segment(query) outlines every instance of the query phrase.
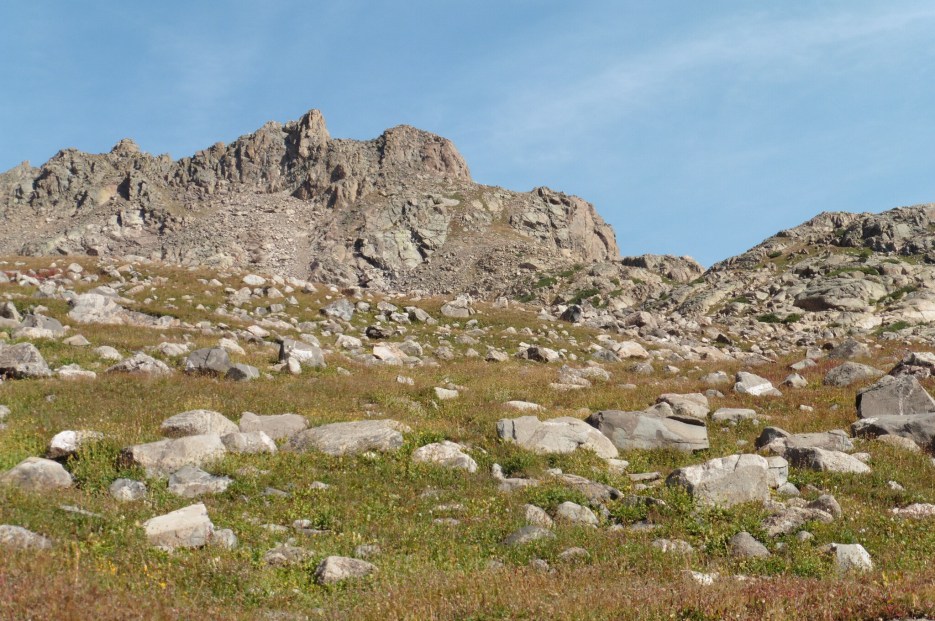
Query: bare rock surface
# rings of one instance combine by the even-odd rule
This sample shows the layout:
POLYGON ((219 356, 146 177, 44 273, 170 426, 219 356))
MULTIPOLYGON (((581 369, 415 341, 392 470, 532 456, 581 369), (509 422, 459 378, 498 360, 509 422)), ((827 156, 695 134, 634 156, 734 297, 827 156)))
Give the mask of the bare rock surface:
POLYGON ((612 442, 599 431, 585 422, 571 417, 562 417, 541 421, 536 416, 526 416, 513 419, 501 419, 497 424, 497 433, 500 438, 514 442, 523 447, 538 453, 570 453, 580 448, 594 451, 599 457, 610 458, 617 457, 618 451, 612 442))
POLYGON ((367 420, 337 423, 310 428, 293 435, 285 446, 286 449, 299 452, 311 450, 317 450, 333 456, 361 453, 367 451, 379 451, 386 452, 398 450, 403 444, 403 432, 409 432, 408 427, 394 420, 385 419, 383 420, 367 420))

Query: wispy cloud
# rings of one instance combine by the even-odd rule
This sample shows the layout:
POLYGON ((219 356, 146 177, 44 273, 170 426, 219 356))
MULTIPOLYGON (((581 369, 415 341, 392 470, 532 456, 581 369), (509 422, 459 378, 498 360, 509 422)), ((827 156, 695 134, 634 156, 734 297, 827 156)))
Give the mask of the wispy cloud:
MULTIPOLYGON (((875 11, 837 12, 814 18, 778 19, 766 13, 708 23, 695 35, 595 67, 593 71, 569 83, 541 85, 534 83, 513 85, 512 91, 490 116, 501 121, 491 128, 491 139, 502 145, 513 144, 523 151, 560 125, 565 131, 586 132, 626 115, 635 108, 651 107, 662 97, 680 96, 689 90, 681 87, 709 69, 757 70, 756 79, 779 78, 804 64, 813 63, 818 54, 855 48, 884 39, 889 40, 907 31, 929 33, 935 17, 935 7, 916 7, 911 9, 889 8, 875 11)), ((553 152, 553 158, 569 157, 567 153, 553 152)), ((862 63, 873 62, 862 56, 862 63)))

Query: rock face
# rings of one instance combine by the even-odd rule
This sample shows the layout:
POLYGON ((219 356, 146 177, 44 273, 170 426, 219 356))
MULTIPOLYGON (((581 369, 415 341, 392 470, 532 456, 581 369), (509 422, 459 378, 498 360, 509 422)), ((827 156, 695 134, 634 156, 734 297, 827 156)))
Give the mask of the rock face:
POLYGON ((935 414, 914 414, 916 415, 892 416, 880 416, 859 420, 851 425, 851 431, 855 436, 873 438, 890 435, 910 439, 923 449, 935 450, 935 414))
POLYGON ((682 487, 691 494, 695 501, 703 505, 727 507, 748 502, 763 502, 769 498, 769 465, 766 459, 758 455, 740 454, 711 460, 702 464, 680 468, 672 472, 665 482, 669 485, 676 485, 682 487))
POLYGON ((403 445, 403 431, 409 431, 408 427, 394 420, 364 420, 341 423, 334 423, 304 430, 291 437, 285 448, 294 451, 318 450, 327 454, 336 456, 361 453, 367 451, 395 451, 403 445))
MULTIPOLYGON (((73 150, 62 150, 40 168, 21 166, 0 175, 0 254, 134 254, 190 264, 251 267, 322 281, 401 289, 501 291, 511 283, 503 276, 514 273, 533 256, 543 267, 566 268, 575 264, 619 260, 614 234, 586 201, 542 188, 523 194, 472 183, 466 163, 449 140, 408 126, 398 126, 369 141, 332 139, 318 110, 312 110, 296 121, 283 124, 272 122, 228 145, 219 144, 177 161, 143 153, 130 141, 123 141, 107 154, 93 155, 73 150)), ((695 263, 685 275, 701 273, 695 263)), ((663 271, 668 264, 650 266, 663 271)))
POLYGON ((684 451, 704 450, 709 448, 707 429, 701 421, 688 422, 660 415, 654 411, 628 412, 613 410, 595 412, 587 418, 588 423, 597 429, 610 440, 615 447, 621 450, 665 448, 673 448, 684 451))
POLYGON ((526 416, 513 419, 501 419, 497 424, 497 433, 500 438, 517 443, 524 448, 540 453, 569 453, 580 448, 594 451, 599 456, 605 458, 617 457, 618 451, 611 441, 591 426, 583 421, 569 417, 563 417, 542 421, 534 416, 526 416))

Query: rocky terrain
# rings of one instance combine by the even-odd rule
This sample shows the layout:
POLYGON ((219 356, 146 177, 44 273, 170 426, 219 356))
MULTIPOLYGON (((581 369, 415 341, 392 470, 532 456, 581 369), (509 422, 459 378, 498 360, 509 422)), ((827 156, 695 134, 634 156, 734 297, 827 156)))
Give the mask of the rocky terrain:
POLYGON ((684 256, 621 257, 611 229, 584 200, 542 188, 524 193, 477 185, 450 141, 404 126, 365 142, 332 139, 314 110, 295 123, 268 124, 255 133, 177 161, 148 155, 126 140, 102 156, 64 150, 38 169, 25 164, 0 177, 0 295, 0 619, 398 619, 922 619, 935 615, 932 521, 935 517, 935 333, 935 213, 931 206, 903 207, 879 214, 822 214, 708 270, 684 256))
MULTIPOLYGON (((543 308, 502 300, 487 304, 465 296, 411 297, 340 287, 275 274, 177 266, 147 259, 9 257, 0 268, 0 618, 426 619, 499 618, 629 619, 690 618, 906 619, 934 615, 931 520, 935 519, 935 378, 935 353, 918 339, 822 336, 772 352, 751 344, 699 341, 642 325, 599 329, 570 312, 564 320, 543 308)), ((706 329, 727 329, 706 318, 706 329)))
POLYGON ((694 261, 673 257, 630 264, 620 259, 613 231, 586 201, 544 188, 523 193, 475 184, 463 159, 449 140, 407 126, 395 127, 372 141, 332 139, 319 112, 314 109, 297 121, 283 125, 273 122, 229 145, 219 144, 179 161, 144 153, 130 140, 122 140, 110 153, 94 155, 71 149, 61 151, 38 169, 26 163, 0 175, 0 254, 136 256, 193 265, 254 268, 296 277, 387 291, 461 292, 493 298, 502 293, 536 295, 535 283, 554 274, 598 264, 601 280, 626 282, 616 287, 634 302, 665 289, 663 278, 686 282, 702 272, 694 261), (633 286, 630 278, 642 280, 643 286, 633 286))

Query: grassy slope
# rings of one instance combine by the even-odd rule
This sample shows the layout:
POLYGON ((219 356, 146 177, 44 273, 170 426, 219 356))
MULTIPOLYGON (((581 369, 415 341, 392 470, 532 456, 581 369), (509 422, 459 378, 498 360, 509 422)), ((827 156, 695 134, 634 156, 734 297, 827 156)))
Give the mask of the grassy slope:
MULTIPOLYGON (((54 538, 59 544, 50 552, 0 555, 0 618, 258 618, 273 610, 316 618, 508 619, 729 618, 887 618, 899 614, 935 612, 934 536, 928 522, 893 521, 888 508, 918 501, 935 502, 935 469, 928 458, 868 442, 874 473, 864 477, 793 472, 792 482, 820 486, 837 496, 846 516, 830 525, 811 525, 815 543, 797 544, 791 536, 769 542, 772 558, 740 562, 727 557, 725 541, 742 529, 758 535, 762 508, 747 506, 726 511, 694 509, 686 496, 661 488, 644 492, 667 501, 667 508, 648 510, 609 505, 615 520, 627 523, 648 517, 662 526, 653 535, 558 526, 557 539, 509 550, 498 542, 523 522, 523 505, 530 501, 549 509, 566 500, 585 501, 576 491, 550 484, 508 495, 499 493, 488 469, 495 461, 514 473, 538 475, 551 466, 631 490, 627 477, 609 474, 601 461, 588 454, 544 457, 496 441, 495 420, 516 415, 499 405, 510 398, 543 403, 549 416, 576 415, 579 409, 642 409, 663 392, 704 391, 700 376, 715 369, 736 370, 732 365, 681 363, 682 377, 633 375, 626 363, 606 365, 614 380, 580 392, 551 391, 557 367, 519 361, 494 364, 462 358, 430 368, 365 367, 335 354, 328 355, 329 369, 241 384, 182 375, 159 381, 102 375, 95 382, 11 381, 0 385, 0 402, 13 410, 6 431, 0 432, 0 471, 41 452, 51 436, 63 429, 95 428, 108 436, 67 465, 77 479, 77 488, 50 496, 26 494, 0 488, 0 523, 17 524, 54 538), (148 548, 139 525, 148 518, 192 503, 168 494, 164 481, 152 480, 146 502, 119 505, 106 490, 117 476, 142 477, 141 472, 117 469, 115 457, 121 446, 159 439, 158 424, 170 415, 193 408, 216 409, 235 421, 247 410, 263 414, 298 412, 315 424, 368 417, 392 417, 413 427, 403 451, 375 458, 320 455, 230 456, 209 470, 235 478, 227 493, 203 499, 216 526, 233 528, 242 544, 233 552, 213 548, 167 554, 148 548), (378 574, 366 581, 327 588, 313 585, 310 574, 324 555, 349 555, 359 543, 379 543, 378 574), (407 456, 417 446, 444 438, 470 445, 481 469, 474 475, 411 464, 407 456), (878 568, 866 576, 838 578, 818 546, 830 542, 862 542, 878 568), (267 567, 262 554, 288 537, 312 552, 304 564, 283 568, 267 567), (262 526, 308 518, 332 533, 318 536, 273 533, 262 526), (681 577, 683 568, 764 578, 745 581, 725 580, 700 588, 681 577), (698 551, 688 558, 662 554, 648 545, 657 536, 688 539, 698 551), (459 400, 435 403, 431 388, 448 381, 467 387, 459 400), (556 555, 571 545, 588 549, 590 561, 564 565, 556 555), (546 575, 526 567, 531 558, 549 559, 556 571, 546 575), (61 511, 59 504, 77 505, 102 516, 90 518, 61 511), (289 499, 263 495, 267 485, 291 492, 289 499), (436 524, 434 518, 452 516, 462 520, 459 526, 436 524), (445 514, 436 506, 461 502, 463 510, 445 514), (493 557, 507 563, 496 573, 485 568, 493 557), (415 387, 395 382, 399 373, 415 378, 415 387), (888 489, 891 478, 906 486, 903 493, 888 489), (330 490, 310 489, 313 481, 330 483, 330 490)), ((791 432, 846 428, 853 419, 853 389, 831 389, 820 384, 828 362, 805 372, 809 386, 770 400, 728 395, 712 406, 754 407, 791 432), (816 407, 813 413, 798 410, 802 403, 816 407)), ((137 308, 171 313, 185 320, 231 321, 210 314, 224 294, 196 281, 212 274, 142 266, 168 280, 157 290, 158 299, 137 308), (191 305, 180 298, 186 292, 196 296, 191 305)), ((483 308, 477 320, 490 331, 480 340, 512 350, 526 336, 502 334, 506 326, 536 330, 540 343, 550 345, 548 330, 571 332, 550 343, 584 357, 595 333, 542 322, 529 312, 483 308)), ((713 448, 698 456, 656 451, 627 453, 631 472, 661 470, 749 449, 762 427, 746 424, 732 428, 709 427, 713 448)), ((214 344, 217 338, 186 331, 76 326, 94 345, 110 344, 125 353, 189 334, 197 344, 214 344)), ((53 367, 73 361, 100 373, 107 365, 88 350, 50 341, 36 343, 53 367)), ((42 304, 67 324, 65 304, 30 298, 32 289, 0 284, 0 295, 13 294, 19 307, 42 304)), ((330 293, 299 295, 299 320, 316 320, 330 293)), ((248 344, 245 361, 264 369, 275 360, 275 350, 248 344)), ((887 343, 870 362, 886 370, 900 352, 887 343)), ((436 327, 412 325, 409 330, 424 344, 438 344, 436 327)), ((787 373, 788 359, 756 370, 778 383, 787 373)), ((464 330, 454 326, 448 339, 459 353, 468 348, 454 340, 464 330)), ((438 318, 439 299, 417 302, 438 318)), ((32 266, 46 266, 49 259, 32 259, 32 266)))

